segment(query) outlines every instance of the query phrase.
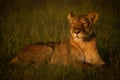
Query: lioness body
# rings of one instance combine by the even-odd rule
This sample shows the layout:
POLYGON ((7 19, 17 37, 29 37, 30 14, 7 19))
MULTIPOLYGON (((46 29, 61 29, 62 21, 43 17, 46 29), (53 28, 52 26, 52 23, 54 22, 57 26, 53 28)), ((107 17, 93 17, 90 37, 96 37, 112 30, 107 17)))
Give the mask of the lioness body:
POLYGON ((49 47, 49 46, 42 43, 34 43, 36 44, 32 44, 27 46, 19 52, 17 56, 10 61, 10 63, 22 63, 26 65, 31 64, 33 64, 38 65, 46 63, 48 60, 49 62, 50 56, 51 56, 53 52, 52 47, 49 47))
POLYGON ((54 50, 53 54, 50 61, 50 64, 60 64, 66 66, 76 65, 78 61, 80 65, 82 63, 83 63, 85 59, 84 60, 85 57, 81 49, 80 49, 72 44, 71 45, 71 41, 66 41, 59 44, 56 44, 54 50))
POLYGON ((104 64, 104 61, 100 58, 96 44, 96 38, 94 32, 92 30, 93 24, 97 21, 98 17, 98 14, 96 13, 90 13, 87 15, 82 15, 76 16, 72 13, 70 13, 69 15, 68 13, 68 18, 70 25, 70 36, 69 40, 59 43, 50 43, 44 44, 38 43, 31 45, 28 46, 21 51, 18 56, 14 58, 11 62, 12 63, 14 63, 20 61, 28 63, 33 63, 38 64, 45 63, 47 60, 47 63, 52 64, 60 64, 66 66, 82 66, 82 64, 87 63, 95 65, 100 65, 104 64))

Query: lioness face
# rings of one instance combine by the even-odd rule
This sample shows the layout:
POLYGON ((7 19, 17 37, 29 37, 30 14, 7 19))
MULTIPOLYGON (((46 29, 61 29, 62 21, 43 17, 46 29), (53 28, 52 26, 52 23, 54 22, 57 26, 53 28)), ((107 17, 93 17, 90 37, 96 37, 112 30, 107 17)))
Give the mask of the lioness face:
POLYGON ((98 14, 96 13, 90 13, 87 15, 82 15, 76 16, 72 13, 69 13, 68 15, 68 19, 71 26, 70 27, 71 36, 75 39, 73 40, 85 40, 89 38, 90 38, 90 37, 93 33, 92 28, 93 24, 97 21, 98 17, 98 14))

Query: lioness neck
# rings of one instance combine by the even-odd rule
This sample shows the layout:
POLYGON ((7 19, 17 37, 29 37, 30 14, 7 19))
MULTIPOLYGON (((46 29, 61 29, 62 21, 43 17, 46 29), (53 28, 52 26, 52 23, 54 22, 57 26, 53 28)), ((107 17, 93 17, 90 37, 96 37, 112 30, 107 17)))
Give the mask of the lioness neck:
POLYGON ((74 40, 74 39, 71 35, 70 40, 70 44, 74 46, 75 47, 80 48, 81 44, 83 41, 81 40, 78 41, 74 40))
POLYGON ((91 38, 89 41, 88 41, 81 39, 75 40, 71 35, 70 40, 70 44, 76 47, 79 47, 80 49, 84 49, 88 48, 89 49, 88 47, 91 45, 97 46, 96 45, 96 37, 91 38))

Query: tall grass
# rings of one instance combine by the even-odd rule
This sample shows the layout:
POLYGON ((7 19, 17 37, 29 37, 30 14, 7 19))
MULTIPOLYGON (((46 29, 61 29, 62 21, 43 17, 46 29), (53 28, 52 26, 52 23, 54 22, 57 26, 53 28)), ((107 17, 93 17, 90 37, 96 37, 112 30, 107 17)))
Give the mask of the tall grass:
POLYGON ((36 0, 5 0, 1 0, 0 3, 0 11, 1 9, 0 16, 0 77, 1 75, 0 80, 32 80, 88 80, 86 79, 93 80, 119 80, 120 70, 119 71, 120 65, 120 49, 119 51, 120 46, 119 42, 120 36, 119 25, 120 27, 119 18, 120 20, 119 12, 120 10, 119 5, 119 1, 115 0, 116 1, 100 0, 65 0, 46 0, 42 1, 36 0), (38 69, 31 67, 33 66, 29 66, 15 65, 15 66, 7 64, 10 59, 18 53, 20 49, 29 44, 37 42, 44 42, 55 41, 53 42, 63 41, 69 38, 69 24, 67 20, 67 14, 71 11, 77 15, 80 14, 86 14, 89 12, 95 11, 99 13, 99 18, 98 22, 94 25, 94 30, 97 36, 97 40, 100 54, 102 58, 106 61, 106 66, 102 68, 94 69, 95 68, 85 69, 75 69, 71 67, 55 66, 49 66, 45 64, 38 69))

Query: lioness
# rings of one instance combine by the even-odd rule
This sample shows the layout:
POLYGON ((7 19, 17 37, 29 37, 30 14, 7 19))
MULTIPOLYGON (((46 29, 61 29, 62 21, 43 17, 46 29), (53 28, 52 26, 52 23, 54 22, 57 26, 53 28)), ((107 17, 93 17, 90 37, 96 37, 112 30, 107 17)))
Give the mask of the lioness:
POLYGON ((10 61, 10 63, 21 62, 27 64, 35 63, 36 64, 42 64, 46 62, 49 64, 58 64, 66 66, 81 66, 85 63, 91 64, 94 65, 100 65, 104 64, 104 61, 100 58, 97 47, 96 46, 96 38, 95 34, 92 29, 94 24, 95 24, 98 18, 98 13, 94 12, 93 12, 86 15, 81 15, 77 16, 72 13, 70 13, 68 14, 68 18, 70 25, 70 36, 69 40, 59 43, 52 43, 50 42, 45 44, 41 43, 37 43, 30 45, 27 46, 23 49, 21 51, 17 56, 10 61))

